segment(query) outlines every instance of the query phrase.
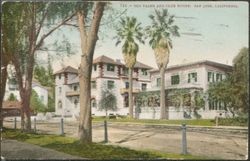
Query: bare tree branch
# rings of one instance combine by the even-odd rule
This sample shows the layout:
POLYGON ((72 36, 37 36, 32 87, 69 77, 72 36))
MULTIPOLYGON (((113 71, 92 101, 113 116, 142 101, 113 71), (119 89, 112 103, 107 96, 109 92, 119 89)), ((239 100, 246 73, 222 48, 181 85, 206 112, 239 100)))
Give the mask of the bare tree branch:
POLYGON ((47 33, 43 35, 39 41, 36 46, 36 49, 38 49, 42 44, 45 39, 57 29, 63 25, 73 17, 77 14, 75 13, 73 13, 73 14, 65 19, 55 27, 52 29, 47 33))

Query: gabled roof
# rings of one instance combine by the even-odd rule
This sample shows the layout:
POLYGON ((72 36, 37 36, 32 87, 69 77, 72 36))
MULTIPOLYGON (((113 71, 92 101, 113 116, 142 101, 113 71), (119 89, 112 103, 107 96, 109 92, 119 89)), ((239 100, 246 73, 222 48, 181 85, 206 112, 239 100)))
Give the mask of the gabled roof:
MULTIPOLYGON (((211 61, 207 60, 203 60, 201 61, 200 61, 188 63, 177 65, 175 65, 167 67, 166 71, 167 70, 168 72, 168 70, 172 70, 181 68, 185 68, 191 66, 200 65, 205 64, 203 65, 208 65, 219 68, 222 68, 228 71, 231 71, 232 70, 232 66, 224 64, 211 61)), ((159 69, 152 69, 150 72, 152 73, 157 72, 159 72, 159 69)))
MULTIPOLYGON (((110 58, 106 56, 102 55, 103 56, 100 56, 93 60, 93 64, 101 63, 105 63, 119 65, 125 66, 125 64, 120 61, 116 61, 111 58, 110 58)), ((151 69, 153 68, 149 66, 142 63, 138 61, 137 61, 134 67, 137 68, 151 69)))
POLYGON ((150 69, 151 69, 153 68, 147 65, 137 61, 134 67, 137 68, 150 69))
POLYGON ((124 64, 118 61, 114 61, 114 60, 106 56, 102 55, 103 56, 100 56, 96 58, 93 60, 93 64, 101 63, 105 63, 117 65, 124 65, 124 64))
POLYGON ((62 73, 71 73, 78 74, 78 70, 70 66, 66 66, 68 67, 65 67, 58 71, 54 73, 54 75, 62 73))

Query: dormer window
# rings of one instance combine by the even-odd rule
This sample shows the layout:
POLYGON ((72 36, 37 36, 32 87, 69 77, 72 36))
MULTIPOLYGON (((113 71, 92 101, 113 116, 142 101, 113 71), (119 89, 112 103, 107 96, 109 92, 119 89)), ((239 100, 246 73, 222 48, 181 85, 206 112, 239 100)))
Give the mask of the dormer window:
POLYGON ((146 69, 141 69, 142 73, 142 75, 147 76, 147 74, 148 74, 146 69))
POLYGON ((107 64, 107 71, 112 71, 113 73, 115 68, 113 64, 107 64))

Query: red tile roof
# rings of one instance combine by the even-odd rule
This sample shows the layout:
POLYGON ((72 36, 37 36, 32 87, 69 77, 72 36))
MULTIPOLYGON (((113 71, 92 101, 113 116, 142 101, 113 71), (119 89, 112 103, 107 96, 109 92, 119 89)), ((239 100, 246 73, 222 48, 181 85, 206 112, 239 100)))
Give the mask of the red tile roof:
POLYGON ((62 69, 54 73, 54 75, 62 73, 73 73, 78 74, 78 70, 70 66, 66 66, 68 67, 65 67, 62 69))

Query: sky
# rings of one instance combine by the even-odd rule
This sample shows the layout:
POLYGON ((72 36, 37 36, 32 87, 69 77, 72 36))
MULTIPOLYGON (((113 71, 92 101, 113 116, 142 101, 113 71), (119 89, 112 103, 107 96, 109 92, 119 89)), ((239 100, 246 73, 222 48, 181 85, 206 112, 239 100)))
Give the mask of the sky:
MULTIPOLYGON (((177 2, 179 1, 157 2, 131 2, 133 1, 121 2, 117 1, 112 3, 112 8, 118 11, 128 10, 123 16, 132 16, 136 17, 138 21, 142 23, 142 27, 144 27, 151 24, 151 20, 147 17, 151 14, 154 14, 154 10, 168 9, 171 14, 175 15, 175 24, 179 27, 180 37, 173 37, 173 48, 170 54, 170 58, 168 66, 203 60, 208 60, 230 65, 232 65, 232 61, 242 47, 248 47, 248 36, 249 32, 248 25, 249 20, 248 7, 249 7, 247 2, 227 2, 223 1, 219 2, 197 2, 193 1, 177 2)), ((116 41, 112 38, 115 36, 115 30, 101 27, 99 35, 105 33, 100 40, 98 40, 95 51, 94 58, 103 55, 109 56, 114 59, 123 59, 121 50, 121 46, 115 46, 116 41)), ((54 71, 58 70, 63 67, 69 65, 74 67, 78 67, 80 63, 80 57, 81 53, 80 46, 80 38, 79 31, 72 29, 64 28, 63 31, 73 45, 74 50, 77 51, 75 55, 56 60, 53 63, 53 67, 54 71)), ((137 60, 154 68, 158 68, 157 67, 154 57, 154 52, 146 40, 145 44, 139 44, 139 51, 137 55, 137 60)), ((48 43, 53 42, 53 40, 62 38, 58 31, 58 34, 54 34, 47 42, 48 43)), ((113 22, 118 23, 119 19, 113 22)))

